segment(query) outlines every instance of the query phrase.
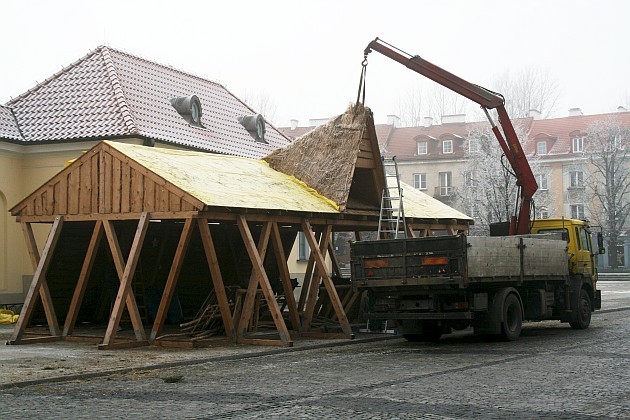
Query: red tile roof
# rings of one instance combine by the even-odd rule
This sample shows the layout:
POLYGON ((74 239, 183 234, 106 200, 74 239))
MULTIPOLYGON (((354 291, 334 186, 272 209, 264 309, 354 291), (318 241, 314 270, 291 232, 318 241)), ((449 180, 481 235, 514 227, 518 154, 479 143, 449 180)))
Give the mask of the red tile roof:
POLYGON ((136 136, 208 151, 256 158, 265 156, 274 150, 291 143, 274 127, 267 122, 265 138, 268 144, 256 142, 237 120, 239 116, 256 113, 220 84, 104 46, 103 45, 36 87, 7 103, 14 112, 26 142, 52 141, 97 138, 110 138, 136 136), (187 123, 170 103, 170 98, 195 95, 200 99, 203 113, 201 121, 205 128, 196 127, 187 123))
POLYGON ((16 121, 10 108, 6 107, 0 105, 0 139, 15 140, 24 140, 20 132, 16 121))

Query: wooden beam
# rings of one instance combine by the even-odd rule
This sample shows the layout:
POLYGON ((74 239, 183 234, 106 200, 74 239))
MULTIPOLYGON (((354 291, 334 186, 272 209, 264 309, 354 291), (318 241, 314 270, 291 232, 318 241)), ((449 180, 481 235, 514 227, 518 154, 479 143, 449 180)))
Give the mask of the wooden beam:
POLYGON ((130 293, 131 285, 149 223, 149 218, 148 213, 142 213, 131 248, 126 265, 124 262, 118 241, 110 221, 105 221, 104 226, 120 279, 120 285, 109 320, 103 343, 99 348, 111 348, 115 338, 116 334, 124 308, 123 302, 126 302, 127 307, 132 323, 137 340, 146 342, 146 335, 134 296, 130 293), (123 266, 124 263, 124 269, 121 276, 120 270, 123 266))
POLYGON ((51 297, 45 277, 51 262, 61 231, 63 224, 63 217, 57 216, 54 222, 41 255, 40 257, 31 227, 28 223, 22 225, 24 230, 27 247, 33 264, 35 268, 35 272, 29 289, 25 299, 24 305, 10 341, 15 344, 19 344, 33 312, 36 302, 37 294, 41 297, 50 331, 52 336, 60 336, 59 327, 51 297))
MULTIPOLYGON (((302 223, 303 229, 312 251, 315 252, 316 267, 323 281, 333 306, 343 332, 347 338, 353 338, 354 336, 346 316, 335 287, 327 271, 324 258, 322 254, 322 250, 327 248, 326 239, 330 237, 332 226, 327 226, 323 234, 322 241, 320 245, 321 249, 317 247, 314 234, 313 233, 309 221, 305 219, 302 223)), ((312 317, 313 314, 305 314, 305 322, 307 316, 312 317)), ((308 331, 308 328, 303 327, 304 331, 308 331)))
POLYGON ((151 342, 155 341, 155 338, 160 335, 172 300, 183 263, 192 234, 194 227, 193 219, 186 219, 182 231, 169 273, 152 329, 149 340, 151 342))
POLYGON ((332 268, 333 272, 337 277, 341 278, 343 276, 342 275, 338 260, 335 253, 333 241, 333 237, 332 236, 329 240, 329 241, 327 249, 329 257, 330 256, 332 264, 332 268))
MULTIPOLYGON (((326 252, 331 233, 332 226, 327 226, 322 233, 319 245, 315 242, 316 239, 311 229, 310 225, 307 220, 305 225, 303 224, 304 233, 311 250, 311 254, 315 261, 316 270, 309 286, 309 291, 303 318, 303 331, 309 331, 314 313, 318 300, 318 296, 322 277, 322 273, 318 266, 318 256, 321 256, 325 266, 325 261, 323 258, 323 253, 326 252)), ((326 277, 328 275, 326 266, 324 270, 326 277)))
POLYGON ((71 335, 78 315, 88 281, 97 253, 103 234, 103 225, 102 221, 96 221, 91 238, 77 283, 67 315, 62 334, 63 337, 71 335))
POLYGON ((415 238, 415 234, 413 225, 409 224, 406 224, 407 228, 407 237, 411 238, 415 238))
MULTIPOLYGON (((292 346, 292 341, 276 300, 268 278, 264 269, 264 255, 260 255, 257 250, 246 220, 241 214, 237 219, 237 224, 253 266, 253 270, 257 278, 266 300, 277 330, 280 336, 280 339, 285 346, 292 346)), ((242 321, 250 318, 245 318, 245 308, 239 324, 237 332, 239 337, 241 337, 247 324, 242 321)), ((271 231, 270 224, 264 227, 260 237, 267 236, 267 242, 271 231)), ((238 343, 243 341, 237 337, 238 343)))
MULTIPOLYGON (((310 251, 308 262, 306 267, 304 276, 303 281, 302 288, 299 299, 298 307, 298 311, 302 313, 304 312, 305 307, 308 294, 313 275, 313 271, 315 262, 314 255, 310 251)), ((321 232, 316 232, 316 239, 319 244, 321 236, 321 232)))
POLYGON ((286 302, 289 312, 292 328, 299 332, 301 329, 297 307, 292 285, 285 252, 282 244, 282 240, 279 229, 278 224, 274 222, 272 225, 272 241, 283 287, 286 302))
POLYGON ((53 342, 64 340, 62 336, 57 335, 55 336, 42 336, 38 337, 20 338, 19 340, 15 340, 11 339, 6 342, 6 344, 11 345, 35 344, 53 342))
MULTIPOLYGON (((241 306, 241 310, 240 315, 237 311, 234 315, 239 317, 235 321, 237 336, 237 340, 243 336, 244 332, 246 332, 251 321, 256 306, 257 294, 259 279, 256 274, 256 270, 252 268, 247 290, 241 306)), ((264 261, 267 249, 271 231, 271 223, 266 223, 261 231, 257 248, 257 254, 264 264, 264 261)), ((243 226, 247 226, 247 230, 249 230, 246 220, 243 226)), ((253 260, 252 262, 252 267, 256 264, 253 260)), ((243 242, 247 242, 245 238, 243 242)))
POLYGON ((234 325, 226 292, 212 236, 209 228, 207 219, 198 219, 198 225, 207 261, 209 265, 211 276, 220 310, 227 337, 235 342, 235 334, 234 325))

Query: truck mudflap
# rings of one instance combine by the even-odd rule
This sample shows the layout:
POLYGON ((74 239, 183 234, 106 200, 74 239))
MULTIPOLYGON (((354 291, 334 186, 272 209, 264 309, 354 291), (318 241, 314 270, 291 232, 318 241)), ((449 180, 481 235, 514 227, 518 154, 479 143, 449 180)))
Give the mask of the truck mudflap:
POLYGON ((467 311, 463 312, 443 312, 439 313, 429 312, 413 312, 397 313, 391 312, 387 313, 383 312, 366 313, 365 315, 367 319, 382 320, 471 320, 475 317, 472 311, 467 311))

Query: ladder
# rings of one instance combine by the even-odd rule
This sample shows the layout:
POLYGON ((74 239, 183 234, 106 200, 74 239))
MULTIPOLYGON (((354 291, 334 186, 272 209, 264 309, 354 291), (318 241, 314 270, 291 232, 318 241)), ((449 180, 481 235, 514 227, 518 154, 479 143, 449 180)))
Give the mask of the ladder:
POLYGON ((403 190, 400 184, 400 179, 396 157, 389 158, 382 157, 382 166, 383 166, 385 186, 382 192, 381 206, 380 211, 377 239, 391 239, 406 238, 407 231, 402 196, 403 198, 403 190))

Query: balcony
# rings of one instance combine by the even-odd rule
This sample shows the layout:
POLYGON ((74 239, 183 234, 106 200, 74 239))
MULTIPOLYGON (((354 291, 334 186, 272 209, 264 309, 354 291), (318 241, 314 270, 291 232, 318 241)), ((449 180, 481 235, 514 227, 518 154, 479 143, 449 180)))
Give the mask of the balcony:
POLYGON ((434 198, 445 197, 450 197, 455 195, 455 187, 451 186, 437 186, 439 187, 435 187, 434 194, 434 198))

